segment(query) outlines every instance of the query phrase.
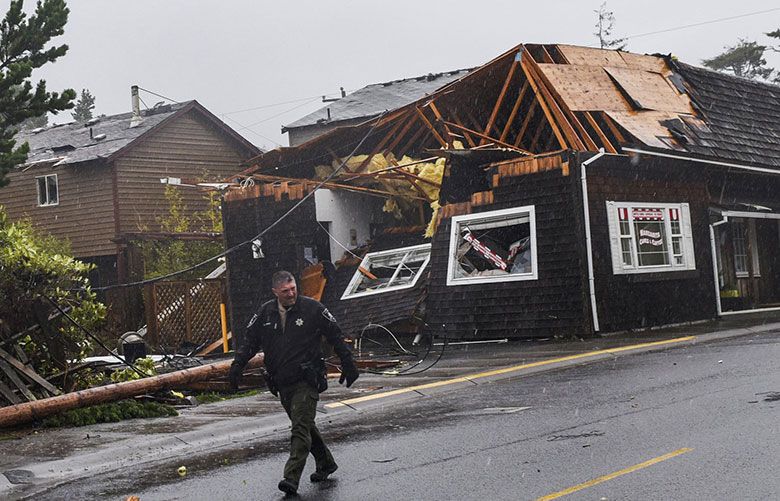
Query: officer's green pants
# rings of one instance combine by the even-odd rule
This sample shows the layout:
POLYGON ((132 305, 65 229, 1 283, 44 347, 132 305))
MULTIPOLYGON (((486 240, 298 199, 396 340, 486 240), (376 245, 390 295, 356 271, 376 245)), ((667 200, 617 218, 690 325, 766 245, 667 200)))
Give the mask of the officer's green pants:
POLYGON ((324 442, 315 424, 316 405, 319 399, 318 392, 308 384, 303 381, 289 386, 280 388, 280 400, 291 421, 291 436, 290 455, 284 469, 284 478, 298 486, 309 452, 315 457, 317 470, 326 470, 335 465, 334 459, 324 442))

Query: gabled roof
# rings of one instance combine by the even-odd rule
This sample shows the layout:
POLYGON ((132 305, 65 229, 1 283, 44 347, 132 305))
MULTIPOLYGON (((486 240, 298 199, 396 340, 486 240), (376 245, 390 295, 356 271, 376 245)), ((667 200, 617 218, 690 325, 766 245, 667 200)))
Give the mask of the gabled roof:
POLYGON ((688 91, 697 110, 701 115, 706 127, 686 126, 683 132, 690 140, 684 146, 689 152, 711 157, 780 167, 780 86, 746 79, 704 69, 677 62, 675 66, 686 82, 688 91))
POLYGON ((166 105, 140 112, 143 119, 137 127, 130 127, 132 112, 95 118, 86 123, 74 122, 46 127, 32 131, 20 131, 15 138, 18 145, 28 141, 30 148, 26 165, 42 163, 51 163, 55 165, 66 165, 108 158, 121 153, 126 147, 145 134, 176 115, 195 109, 243 146, 251 155, 261 151, 235 132, 200 105, 196 100, 166 105))
POLYGON ((472 69, 461 69, 447 72, 425 75, 416 77, 369 85, 358 90, 283 127, 282 132, 301 127, 319 124, 325 124, 355 119, 374 117, 386 110, 392 110, 408 104, 435 91, 441 87, 467 74, 472 69))
MULTIPOLYGON (((435 149, 453 149, 457 142, 467 149, 501 147, 527 156, 563 150, 595 152, 602 148, 609 153, 623 153, 625 147, 659 151, 780 168, 780 86, 750 81, 678 63, 668 56, 642 54, 567 45, 521 44, 427 95, 360 123, 347 122, 293 148, 279 148, 246 162, 250 166, 241 175, 269 172, 290 177, 312 177, 318 166, 330 164, 351 154, 374 156, 423 158, 435 149)), ((355 169, 339 173, 341 179, 358 182, 373 174, 368 171, 369 159, 355 169)), ((403 164, 379 173, 396 175, 403 164)))

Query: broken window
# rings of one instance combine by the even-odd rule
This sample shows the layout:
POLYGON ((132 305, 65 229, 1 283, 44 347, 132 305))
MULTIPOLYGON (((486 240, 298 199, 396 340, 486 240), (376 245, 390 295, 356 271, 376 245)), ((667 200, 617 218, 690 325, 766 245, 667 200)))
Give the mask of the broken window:
POLYGON ((537 279, 535 219, 534 206, 526 206, 476 214, 457 216, 452 218, 447 284, 452 285, 537 279))
POLYGON ((652 204, 607 202, 607 206, 613 264, 613 273, 618 274, 695 269, 689 207, 688 204, 652 204))
POLYGON ((346 299, 414 287, 430 259, 431 244, 423 244, 415 246, 376 252, 366 254, 341 298, 346 299))
POLYGON ((52 174, 50 175, 36 177, 38 200, 38 206, 58 205, 58 183, 56 174, 52 174))

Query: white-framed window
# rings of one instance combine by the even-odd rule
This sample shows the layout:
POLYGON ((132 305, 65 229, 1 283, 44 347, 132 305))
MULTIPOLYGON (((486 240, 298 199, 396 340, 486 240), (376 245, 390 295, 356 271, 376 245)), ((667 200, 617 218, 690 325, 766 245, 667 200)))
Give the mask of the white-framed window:
POLYGON ((447 285, 462 285, 482 283, 527 280, 534 280, 538 278, 536 229, 534 205, 452 217, 451 226, 447 281, 447 285))
POLYGON ((38 201, 38 206, 46 206, 57 205, 59 201, 58 196, 58 186, 57 173, 48 175, 36 177, 38 201))
POLYGON ((621 202, 607 201, 607 210, 613 268, 614 274, 622 274, 690 270, 695 269, 695 263, 689 207, 688 203, 668 204, 621 202))
POLYGON ((731 220, 732 232, 732 238, 734 250, 734 259, 735 273, 737 278, 746 278, 750 276, 748 260, 748 241, 750 244, 750 252, 752 263, 752 271, 754 277, 760 277, 760 272, 757 243, 755 223, 754 219, 745 220, 741 218, 734 218, 731 220))
POLYGON ((414 246, 370 253, 366 254, 342 296, 341 300, 410 288, 416 284, 430 259, 431 244, 423 244, 414 246))

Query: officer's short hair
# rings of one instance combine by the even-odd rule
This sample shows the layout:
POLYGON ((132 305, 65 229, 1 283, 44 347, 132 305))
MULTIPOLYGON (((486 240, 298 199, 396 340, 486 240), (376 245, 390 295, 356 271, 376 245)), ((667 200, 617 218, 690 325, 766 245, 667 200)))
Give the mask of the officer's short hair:
POLYGON ((281 270, 274 273, 271 280, 272 288, 277 289, 282 285, 286 284, 290 282, 294 282, 295 280, 294 276, 290 272, 283 270, 281 270))

